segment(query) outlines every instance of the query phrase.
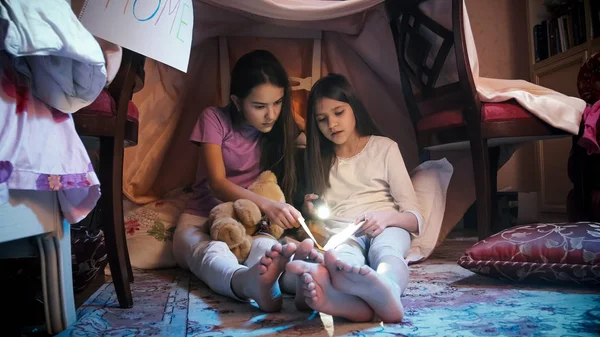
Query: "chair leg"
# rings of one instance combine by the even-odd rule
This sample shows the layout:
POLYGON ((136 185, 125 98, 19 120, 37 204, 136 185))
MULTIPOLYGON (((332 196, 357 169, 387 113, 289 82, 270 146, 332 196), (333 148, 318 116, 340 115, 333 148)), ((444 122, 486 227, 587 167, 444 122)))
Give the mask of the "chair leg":
MULTIPOLYGON (((133 283, 134 281, 134 276, 132 268, 127 245, 125 245, 125 250, 124 248, 125 254, 125 258, 127 271, 128 277, 129 282, 133 283)), ((126 242, 126 233, 124 230, 123 233, 125 244, 126 242)), ((121 198, 121 206, 123 202, 122 199, 122 194, 120 194, 121 198)), ((124 222, 123 224, 123 229, 124 227, 124 222)))
POLYGON ((488 151, 487 140, 483 139, 479 139, 470 141, 475 181, 477 210, 477 227, 478 237, 480 240, 485 238, 490 235, 492 220, 492 194, 490 174, 489 155, 488 151))
POLYGON ((102 137, 100 143, 100 179, 102 191, 101 203, 102 209, 102 222, 105 233, 107 255, 114 285, 120 308, 131 308, 133 304, 126 259, 128 255, 126 242, 122 204, 122 190, 119 186, 122 181, 122 155, 115 160, 115 142, 113 137, 102 137))
POLYGON ((499 157, 500 155, 500 147, 494 147, 488 148, 489 158, 490 185, 491 211, 490 215, 491 219, 490 227, 493 233, 500 232, 505 226, 497 221, 498 209, 498 198, 497 194, 499 157))

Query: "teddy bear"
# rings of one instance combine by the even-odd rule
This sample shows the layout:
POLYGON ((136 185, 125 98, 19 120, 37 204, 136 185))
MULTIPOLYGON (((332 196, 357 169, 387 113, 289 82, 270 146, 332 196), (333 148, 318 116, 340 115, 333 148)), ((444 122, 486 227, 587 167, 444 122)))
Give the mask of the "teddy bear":
MULTIPOLYGON (((239 199, 233 202, 225 202, 214 207, 209 214, 208 223, 212 240, 225 242, 237 258, 239 263, 243 263, 248 256, 252 243, 252 236, 262 233, 270 234, 277 239, 284 237, 301 241, 308 236, 302 228, 297 228, 285 230, 277 225, 270 223, 266 217, 262 215, 260 210, 254 202, 246 199, 239 199)), ((278 184, 275 174, 271 171, 263 171, 256 180, 247 189, 262 196, 278 202, 285 202, 285 196, 278 184)), ((328 241, 324 224, 310 220, 307 224, 319 243, 328 241)), ((288 242, 284 238, 281 242, 288 242)))

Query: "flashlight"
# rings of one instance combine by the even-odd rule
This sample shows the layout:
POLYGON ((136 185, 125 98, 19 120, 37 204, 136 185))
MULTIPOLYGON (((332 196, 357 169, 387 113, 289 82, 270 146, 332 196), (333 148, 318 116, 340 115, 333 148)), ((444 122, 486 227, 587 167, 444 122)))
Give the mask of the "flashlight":
POLYGON ((317 217, 321 219, 326 219, 330 216, 330 211, 328 206, 323 199, 319 198, 319 199, 312 200, 312 202, 315 208, 317 217))

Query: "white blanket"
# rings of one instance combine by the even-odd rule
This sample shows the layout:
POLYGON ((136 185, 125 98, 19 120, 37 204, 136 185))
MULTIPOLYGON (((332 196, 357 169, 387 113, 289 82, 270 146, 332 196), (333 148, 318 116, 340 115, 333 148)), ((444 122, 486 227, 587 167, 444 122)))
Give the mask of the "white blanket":
POLYGON ((14 57, 15 69, 32 79, 32 93, 42 101, 65 113, 72 113, 88 105, 96 99, 107 82, 104 55, 97 41, 78 21, 67 1, 63 0, 3 0, 0 4, 0 50, 5 50, 14 57))

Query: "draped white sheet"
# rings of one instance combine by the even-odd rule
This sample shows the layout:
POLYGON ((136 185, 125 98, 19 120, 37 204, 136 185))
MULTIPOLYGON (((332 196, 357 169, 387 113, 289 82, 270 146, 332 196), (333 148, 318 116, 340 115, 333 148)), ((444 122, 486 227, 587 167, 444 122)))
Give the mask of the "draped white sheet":
MULTIPOLYGON (((218 38, 257 25, 272 24, 299 29, 322 30, 322 73, 335 72, 343 74, 352 82, 370 113, 386 135, 398 142, 409 170, 418 165, 418 154, 414 130, 403 100, 400 77, 389 20, 381 0, 322 1, 317 0, 194 0, 194 40, 188 73, 184 74, 172 68, 148 59, 146 65, 146 81, 144 89, 133 97, 140 110, 139 144, 125 151, 124 192, 129 199, 137 203, 145 203, 158 199, 168 192, 193 182, 197 163, 197 148, 188 141, 192 126, 203 107, 220 103, 218 38)), ((576 134, 585 104, 582 100, 555 92, 524 81, 499 80, 479 77, 479 63, 467 12, 465 7, 465 27, 469 58, 478 93, 483 101, 502 101, 514 98, 535 115, 553 126, 576 134)), ((296 40, 247 38, 229 38, 230 64, 245 52, 258 48, 269 49, 281 60, 291 76, 303 77, 310 66, 312 44, 296 40)), ((455 168, 448 192, 448 203, 441 232, 447 233, 460 219, 475 199, 473 175, 469 151, 439 152, 436 157, 446 156, 455 168)), ((422 9, 448 28, 451 28, 450 0, 433 0, 423 4, 422 9)), ((440 79, 449 81, 457 78, 452 51, 440 79)), ((300 114, 303 107, 301 95, 294 106, 300 114)))

